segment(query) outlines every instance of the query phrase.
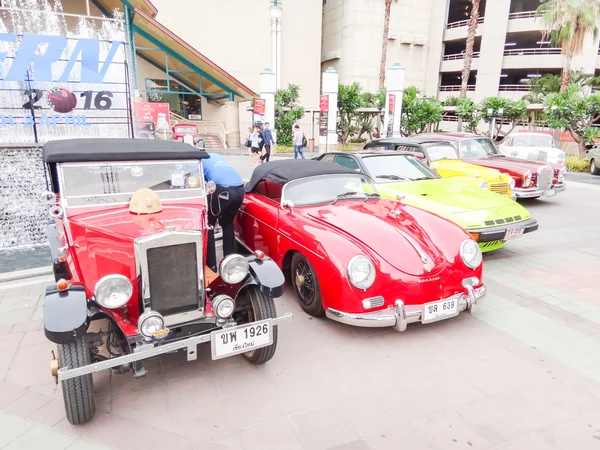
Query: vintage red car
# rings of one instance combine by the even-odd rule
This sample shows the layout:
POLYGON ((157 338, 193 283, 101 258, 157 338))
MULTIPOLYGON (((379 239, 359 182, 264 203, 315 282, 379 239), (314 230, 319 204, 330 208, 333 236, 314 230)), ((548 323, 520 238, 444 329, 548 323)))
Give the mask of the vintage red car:
POLYGON ((418 136, 452 143, 458 151, 461 159, 469 163, 498 170, 508 174, 514 179, 515 183, 513 190, 517 198, 527 198, 552 197, 566 189, 564 180, 567 170, 565 166, 557 164, 551 164, 537 161, 514 158, 503 155, 489 138, 470 133, 450 132, 441 133, 423 134, 418 136))
POLYGON ((193 144, 199 136, 198 127, 194 124, 177 124, 172 127, 173 136, 173 140, 180 141, 184 141, 184 136, 190 136, 193 144))
POLYGON ((404 332, 408 323, 419 322, 428 323, 456 316, 463 310, 473 311, 477 303, 486 296, 486 288, 482 281, 482 254, 477 244, 466 231, 457 225, 432 213, 395 201, 381 199, 369 177, 340 165, 312 160, 285 160, 266 163, 257 167, 246 187, 246 195, 235 225, 238 238, 250 251, 265 251, 289 277, 301 307, 312 316, 324 316, 346 324, 365 327, 391 327, 404 332))
POLYGON ((285 278, 277 265, 263 254, 244 256, 237 254, 228 255, 220 263, 218 276, 205 266, 208 233, 214 232, 207 222, 206 197, 215 191, 214 182, 204 183, 202 160, 210 156, 204 151, 172 141, 127 139, 75 139, 49 142, 42 149, 52 191, 43 193, 51 219, 48 232, 56 283, 46 290, 44 308, 45 336, 58 346, 58 358, 52 358, 51 366, 56 382, 61 382, 67 418, 73 425, 90 421, 95 411, 92 373, 108 368, 122 374, 132 369, 136 378, 145 375, 143 360, 177 350, 186 350, 188 360, 197 359, 197 344, 210 341, 213 360, 242 353, 251 363, 262 364, 273 358, 277 344, 277 323, 291 315, 277 317, 273 298, 283 295, 285 278), (104 318, 99 331, 90 332, 90 322, 104 318))

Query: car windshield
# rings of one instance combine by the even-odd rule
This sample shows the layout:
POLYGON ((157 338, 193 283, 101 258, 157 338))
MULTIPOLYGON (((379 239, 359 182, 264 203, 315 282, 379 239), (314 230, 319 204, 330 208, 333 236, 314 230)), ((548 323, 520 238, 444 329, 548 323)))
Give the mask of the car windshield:
POLYGON ((452 145, 448 144, 447 145, 441 144, 433 145, 426 147, 430 161, 435 161, 445 159, 459 159, 455 149, 452 145))
POLYGON ((470 158, 483 158, 491 156, 500 155, 500 154, 491 140, 487 138, 475 138, 473 139, 467 139, 460 141, 460 154, 461 158, 469 159, 470 158))
POLYGON ((200 162, 196 160, 178 161, 89 163, 65 163, 61 165, 61 172, 60 191, 68 206, 87 206, 100 204, 121 203, 129 202, 132 194, 141 188, 148 188, 158 193, 161 200, 184 198, 195 198, 203 196, 203 180, 200 162))
POLYGON ((392 155, 388 155, 366 156, 362 158, 364 164, 375 183, 386 183, 402 181, 411 181, 437 178, 437 175, 423 164, 415 156, 390 154, 392 155))
POLYGON ((549 135, 541 134, 537 135, 515 135, 512 139, 512 146, 537 147, 554 147, 553 142, 553 137, 549 135))
POLYGON ((176 126, 174 130, 175 134, 186 135, 196 135, 197 133, 197 128, 194 126, 176 126))
POLYGON ((369 178, 363 175, 341 174, 323 175, 304 178, 292 181, 288 183, 284 186, 282 198, 283 201, 290 201, 296 206, 312 205, 326 203, 331 203, 351 199, 366 199, 369 195, 377 192, 373 184, 369 178))

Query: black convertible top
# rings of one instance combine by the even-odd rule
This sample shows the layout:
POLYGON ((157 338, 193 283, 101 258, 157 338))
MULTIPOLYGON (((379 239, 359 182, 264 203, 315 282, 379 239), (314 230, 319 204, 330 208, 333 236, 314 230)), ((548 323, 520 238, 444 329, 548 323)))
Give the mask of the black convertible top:
POLYGON ((298 179, 314 176, 322 175, 345 174, 359 174, 353 169, 347 168, 337 164, 313 160, 295 159, 273 161, 259 165, 255 168, 249 181, 245 186, 245 193, 251 193, 261 180, 268 180, 279 184, 283 184, 298 179))
POLYGON ((130 161, 153 160, 167 160, 202 159, 209 158, 208 153, 191 145, 176 141, 141 139, 113 138, 98 138, 88 139, 71 139, 50 141, 43 146, 42 154, 44 162, 49 163, 76 162, 130 161))

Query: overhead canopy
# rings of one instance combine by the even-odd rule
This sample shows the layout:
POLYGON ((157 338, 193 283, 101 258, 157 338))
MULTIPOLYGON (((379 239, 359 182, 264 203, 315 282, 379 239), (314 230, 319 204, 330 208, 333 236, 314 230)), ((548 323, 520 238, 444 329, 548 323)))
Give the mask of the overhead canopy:
POLYGON ((136 54, 143 59, 166 73, 180 84, 189 89, 191 93, 206 97, 210 101, 218 102, 250 100, 255 96, 254 92, 158 22, 140 7, 135 7, 132 23, 136 54))
MULTIPOLYGON (((91 0, 102 12, 104 14, 111 17, 114 10, 116 9, 123 12, 123 0, 91 0)), ((155 17, 158 11, 156 7, 152 3, 150 0, 127 0, 128 5, 132 8, 137 8, 143 11, 153 17, 155 17)))
POLYGON ((337 164, 315 160, 295 159, 282 160, 269 162, 262 164, 255 168, 249 181, 245 186, 245 193, 251 193, 261 180, 268 180, 278 184, 283 184, 298 179, 322 175, 348 174, 357 175, 355 170, 337 164))

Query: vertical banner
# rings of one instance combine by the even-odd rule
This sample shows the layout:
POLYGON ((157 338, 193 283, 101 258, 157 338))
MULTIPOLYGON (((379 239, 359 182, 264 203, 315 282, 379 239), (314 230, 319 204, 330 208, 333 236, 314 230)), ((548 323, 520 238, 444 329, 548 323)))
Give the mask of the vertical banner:
POLYGON ((253 124, 258 124, 259 122, 262 127, 264 121, 264 117, 266 110, 266 99, 260 98, 254 98, 253 107, 253 124))
POLYGON ((329 99, 329 95, 325 94, 320 96, 320 106, 319 129, 319 135, 326 137, 328 134, 328 119, 329 99))
POLYGON ((392 137, 393 135, 394 114, 395 112, 395 101, 396 97, 395 94, 389 94, 388 109, 387 113, 388 115, 388 123, 386 137, 392 137))

